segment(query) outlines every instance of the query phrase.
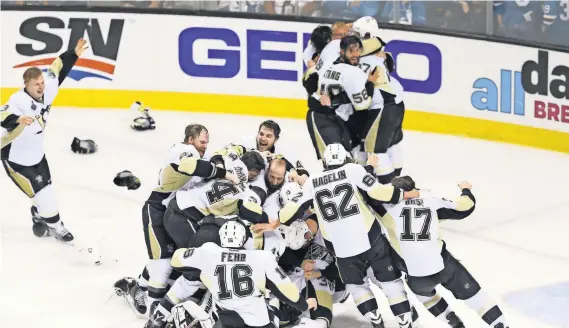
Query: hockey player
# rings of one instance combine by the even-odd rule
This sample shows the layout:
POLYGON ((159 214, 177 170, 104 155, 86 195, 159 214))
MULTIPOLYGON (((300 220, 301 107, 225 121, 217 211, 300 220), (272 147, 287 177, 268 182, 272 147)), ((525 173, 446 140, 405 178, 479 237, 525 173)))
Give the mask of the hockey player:
MULTIPOLYGON (((374 153, 379 156, 381 164, 376 170, 376 174, 380 183, 389 183, 395 176, 399 176, 402 170, 402 143, 403 135, 402 128, 405 106, 403 102, 403 88, 399 82, 390 75, 394 69, 394 61, 390 54, 381 50, 361 57, 359 67, 366 73, 376 70, 379 72, 379 78, 374 83, 374 95, 368 111, 355 114, 347 124, 354 125, 353 129, 361 128, 356 135, 362 140, 360 146, 354 149, 355 157, 364 162, 368 153, 374 153)), ((356 20, 353 24, 354 33, 363 39, 371 39, 380 36, 377 21, 372 17, 367 16, 356 20)))
MULTIPOLYGON (((441 238, 439 230, 439 220, 456 219, 463 219, 474 211, 476 201, 471 191, 472 184, 463 181, 459 186, 462 192, 458 200, 454 202, 429 195, 423 195, 419 197, 402 201, 397 204, 383 204, 378 210, 382 218, 383 225, 387 228, 392 246, 395 251, 394 258, 395 264, 398 268, 407 273, 407 282, 410 289, 433 315, 454 328, 463 328, 464 325, 444 298, 437 294, 435 287, 440 284, 453 293, 456 298, 463 301, 472 309, 477 312, 490 327, 497 328, 507 328, 508 324, 501 310, 495 302, 484 292, 479 284, 463 265, 447 250, 446 244, 441 238)), ((416 191, 415 182, 408 176, 393 179, 393 185, 406 191, 416 191)))
POLYGON ((51 107, 59 91, 59 87, 78 59, 87 48, 87 40, 79 39, 75 48, 67 51, 54 60, 45 74, 37 67, 28 68, 23 75, 25 87, 12 95, 0 111, 2 133, 1 144, 1 160, 6 172, 12 180, 32 201, 33 230, 35 235, 40 237, 51 235, 60 240, 66 242, 71 242, 75 238, 64 226, 60 217, 54 190, 51 184, 51 175, 49 167, 44 151, 44 132, 51 107))
POLYGON ((215 180, 209 181, 189 190, 183 190, 177 191, 174 198, 168 203, 168 207, 164 216, 164 224, 170 236, 174 241, 176 248, 187 247, 192 236, 198 228, 199 223, 206 215, 224 216, 238 213, 250 222, 257 223, 264 223, 269 222, 266 213, 262 212, 258 195, 247 187, 248 168, 241 160, 237 159, 230 164, 231 170, 238 178, 240 182, 236 185, 229 181, 223 180, 215 180))
POLYGON ((370 94, 373 90, 373 83, 371 82, 366 86, 367 79, 374 81, 378 76, 368 77, 365 73, 353 66, 358 64, 359 55, 364 55, 383 48, 384 44, 380 39, 369 40, 364 44, 357 37, 349 36, 342 39, 329 42, 319 55, 316 65, 308 69, 303 78, 303 83, 309 95, 308 101, 307 126, 312 142, 317 154, 318 159, 321 159, 325 146, 332 143, 342 143, 346 149, 351 150, 351 137, 350 132, 345 122, 353 112, 353 107, 357 110, 367 109, 370 103, 370 94), (331 102, 325 105, 321 104, 321 96, 331 97, 331 102), (329 69, 339 58, 340 59, 335 71, 329 69))
MULTIPOLYGON (((306 300, 300 295, 298 290, 278 265, 273 254, 263 251, 243 249, 248 237, 246 226, 239 220, 230 220, 223 224, 219 230, 220 246, 214 243, 208 242, 197 248, 183 248, 176 251, 172 260, 172 266, 177 270, 198 274, 215 300, 218 317, 222 327, 246 328, 251 327, 274 327, 272 315, 267 306, 264 297, 268 288, 281 301, 288 303, 301 311, 315 308, 317 304, 315 298, 306 300)), ((146 324, 146 328, 153 328, 164 327, 171 308, 158 307, 157 311, 146 324)), ((172 290, 177 289, 175 284, 172 290)))
MULTIPOLYGON (((303 167, 302 163, 295 153, 282 148, 277 142, 280 138, 281 130, 280 126, 274 120, 266 120, 261 123, 256 136, 245 136, 238 143, 229 145, 222 150, 226 152, 233 151, 241 156, 251 149, 261 152, 267 162, 274 158, 280 158, 284 157, 287 161, 287 171, 291 174, 288 178, 301 184, 305 181, 308 176, 303 167)), ((250 182, 253 182, 257 176, 250 176, 250 182)), ((212 161, 216 160, 214 154, 212 161)), ((216 153, 220 155, 224 155, 224 153, 216 153)))
POLYGON ((165 295, 167 286, 164 277, 168 278, 168 273, 172 271, 169 263, 175 248, 175 243, 167 232, 164 223, 164 214, 167 208, 161 202, 173 196, 174 192, 181 188, 188 188, 206 178, 218 179, 223 178, 234 182, 238 182, 235 176, 223 168, 217 167, 208 161, 202 159, 209 142, 209 136, 207 128, 200 124, 190 124, 185 128, 183 141, 173 145, 167 153, 164 166, 160 169, 158 183, 149 196, 142 209, 142 224, 149 261, 139 278, 135 286, 132 279, 126 278, 119 280, 115 285, 124 292, 128 292, 135 309, 142 314, 146 313, 147 308, 145 291, 148 290, 148 296, 150 300, 160 299, 165 295))
POLYGON ((339 144, 327 145, 324 155, 325 171, 311 176, 303 188, 302 196, 296 201, 288 203, 279 213, 280 223, 286 224, 297 218, 312 205, 317 216, 320 230, 326 245, 336 256, 336 261, 342 281, 346 284, 346 288, 354 297, 361 313, 370 320, 374 327, 383 327, 383 322, 379 313, 377 303, 373 295, 358 295, 364 282, 369 266, 373 269, 374 276, 382 283, 392 284, 391 288, 382 288, 388 299, 399 301, 390 305, 401 327, 409 327, 411 323, 411 308, 405 294, 400 271, 394 268, 390 253, 390 246, 373 211, 364 200, 362 193, 365 192, 369 198, 381 202, 396 204, 403 200, 419 196, 418 191, 405 192, 401 189, 379 184, 374 176, 366 172, 362 166, 347 162, 347 151, 339 144))

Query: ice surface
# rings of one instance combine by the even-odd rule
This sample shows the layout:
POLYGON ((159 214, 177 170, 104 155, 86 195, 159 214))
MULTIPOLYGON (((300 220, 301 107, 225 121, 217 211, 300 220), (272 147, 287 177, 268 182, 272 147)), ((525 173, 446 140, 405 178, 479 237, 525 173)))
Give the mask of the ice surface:
MULTIPOLYGON (((255 134, 262 117, 253 117, 158 111, 152 113, 157 123, 156 131, 136 132, 129 128, 132 113, 119 110, 93 110, 52 108, 46 135, 46 147, 62 218, 77 240, 89 245, 98 245, 105 258, 103 266, 85 264, 73 249, 50 239, 38 239, 32 235, 28 200, 4 174, 0 174, 0 275, 0 327, 115 328, 140 328, 145 324, 117 297, 110 298, 114 281, 125 275, 137 276, 146 260, 140 211, 143 203, 157 179, 157 172, 169 147, 182 139, 184 126, 194 121, 206 125, 210 131, 210 150, 214 150, 247 134, 255 134), (116 173, 126 169, 131 171, 143 181, 140 190, 130 191, 115 186, 112 181, 116 173), (94 139, 99 146, 99 152, 92 155, 76 155, 69 150, 73 137, 94 139)), ((463 179, 471 180, 478 203, 475 213, 464 221, 445 223, 443 235, 451 252, 465 264, 488 292, 499 301, 513 327, 569 327, 566 313, 569 301, 569 191, 569 155, 477 140, 412 132, 405 134, 405 173, 412 175, 420 186, 431 188, 438 193, 450 197, 458 195, 457 183, 463 179)), ((308 169, 317 167, 304 121, 278 119, 283 131, 279 142, 301 155, 308 169)), ((348 301, 334 309, 336 317, 332 327, 370 327, 360 316, 352 302, 348 301)), ((479 318, 462 304, 453 302, 468 327, 484 327, 479 318)), ((423 327, 444 327, 420 309, 423 327)), ((387 316, 389 328, 397 325, 387 316)), ((380 297, 385 314, 386 301, 380 297)))

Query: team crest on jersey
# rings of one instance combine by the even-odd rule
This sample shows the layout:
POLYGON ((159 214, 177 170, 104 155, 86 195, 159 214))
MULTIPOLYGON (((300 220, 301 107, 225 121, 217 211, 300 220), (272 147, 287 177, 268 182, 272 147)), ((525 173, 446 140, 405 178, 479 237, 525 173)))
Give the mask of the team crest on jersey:
POLYGON ((39 175, 35 177, 36 182, 39 184, 41 184, 43 181, 43 177, 40 175, 39 175))
POLYGON ((180 158, 180 160, 186 157, 192 157, 193 155, 192 153, 184 152, 180 155, 179 160, 180 158))
POLYGON ((184 252, 183 257, 184 258, 188 258, 192 256, 194 252, 194 250, 195 249, 192 248, 188 249, 184 252))
POLYGON ((36 104, 33 102, 32 101, 31 108, 32 110, 36 110, 37 108, 36 104))

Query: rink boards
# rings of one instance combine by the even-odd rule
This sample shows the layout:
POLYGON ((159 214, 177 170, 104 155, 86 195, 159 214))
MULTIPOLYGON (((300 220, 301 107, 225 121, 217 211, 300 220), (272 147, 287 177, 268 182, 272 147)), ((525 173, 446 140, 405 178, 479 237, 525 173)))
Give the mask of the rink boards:
MULTIPOLYGON (((2 104, 21 84, 23 71, 30 66, 46 68, 51 60, 82 36, 89 38, 91 47, 76 65, 61 89, 55 105, 69 107, 128 108, 133 101, 139 100, 154 110, 159 109, 283 117, 304 119, 306 112, 306 94, 300 81, 303 73, 302 52, 316 23, 178 15, 69 12, 1 11, 2 29, 2 104)), ((387 48, 395 57, 397 65, 395 75, 406 89, 405 102, 408 109, 405 119, 405 129, 467 136, 565 152, 569 152, 569 81, 569 54, 546 50, 431 34, 392 30, 386 30, 384 39, 389 41, 387 48)))

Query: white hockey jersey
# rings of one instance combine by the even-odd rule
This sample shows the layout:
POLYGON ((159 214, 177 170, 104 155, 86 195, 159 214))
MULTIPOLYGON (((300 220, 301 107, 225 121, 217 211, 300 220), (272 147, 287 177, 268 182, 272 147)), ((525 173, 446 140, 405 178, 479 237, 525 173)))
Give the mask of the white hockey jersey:
POLYGON ((180 142, 175 144, 169 149, 164 162, 164 166, 160 169, 158 182, 156 186, 153 190, 160 192, 173 192, 182 188, 190 188, 202 181, 202 178, 195 176, 190 176, 177 171, 176 168, 184 169, 185 160, 191 158, 196 159, 200 159, 200 155, 196 148, 193 145, 180 142))
POLYGON ((299 301, 300 296, 298 290, 278 265, 274 257, 270 252, 251 250, 223 248, 213 243, 207 243, 198 248, 180 249, 174 253, 171 264, 176 269, 191 267, 201 270, 200 279, 212 294, 217 306, 222 309, 236 312, 243 320, 247 326, 264 326, 270 323, 268 310, 265 300, 268 282, 275 286, 278 291, 293 302, 299 301))
POLYGON ((324 239, 332 244, 337 257, 343 258, 358 255, 370 249, 370 238, 376 239, 369 234, 380 234, 381 230, 375 213, 365 201, 358 189, 366 191, 369 196, 375 200, 395 203, 403 199, 403 192, 389 185, 380 185, 374 176, 367 173, 362 166, 350 163, 339 168, 314 174, 304 183, 302 196, 298 200, 289 202, 279 213, 280 222, 286 224, 294 217, 305 214, 301 212, 308 203, 312 203, 313 207, 318 219, 319 229, 324 239))
POLYGON ((388 213, 380 219, 387 231, 390 242, 394 249, 405 262, 407 268, 407 272, 410 276, 421 277, 438 273, 444 269, 444 263, 441 255, 442 243, 439 227, 438 209, 449 209, 461 212, 470 210, 474 205, 473 201, 466 196, 461 196, 457 202, 450 201, 432 196, 427 196, 405 200, 395 205, 383 205, 388 213))
POLYGON ((239 209, 239 200, 259 204, 258 197, 254 192, 247 188, 243 190, 227 180, 223 179, 219 179, 197 184, 193 188, 186 190, 178 190, 175 194, 175 200, 181 210, 193 207, 200 211, 205 216, 212 214, 216 216, 223 216, 237 214, 239 209))
POLYGON ((375 69, 381 69, 380 76, 375 84, 375 88, 371 106, 370 109, 378 109, 383 108, 384 100, 382 93, 383 92, 393 95, 396 104, 400 103, 403 99, 403 88, 399 81, 390 75, 385 65, 385 60, 375 54, 360 57, 360 61, 359 66, 365 73, 370 74, 375 69))
POLYGON ((59 84, 58 77, 50 71, 43 75, 45 85, 43 101, 36 101, 23 89, 19 90, 10 97, 7 104, 2 107, 0 114, 2 121, 11 114, 19 116, 29 116, 35 119, 31 125, 27 126, 20 124, 13 130, 9 132, 5 129, 1 127, 1 139, 2 159, 7 160, 25 166, 32 166, 40 162, 44 155, 44 132, 48 119, 51 106, 57 95, 59 90, 59 84))
POLYGON ((252 237, 247 240, 244 246, 245 249, 256 250, 263 250, 268 252, 272 254, 277 259, 282 255, 286 248, 286 243, 280 232, 276 231, 268 231, 263 233, 256 233, 252 232, 252 237))
MULTIPOLYGON (((340 104, 334 99, 339 99, 341 94, 345 92, 355 110, 364 110, 369 108, 372 102, 372 98, 367 94, 366 83, 368 79, 368 74, 364 73, 359 67, 344 63, 337 63, 332 65, 321 74, 319 74, 319 83, 318 92, 320 95, 325 94, 329 96, 332 102, 332 107, 337 108, 340 104)), ((347 121, 347 117, 337 111, 337 115, 347 121)), ((348 116, 352 114, 350 112, 348 116)))

